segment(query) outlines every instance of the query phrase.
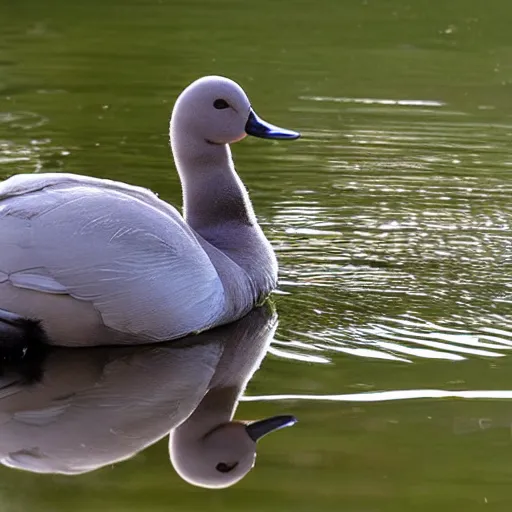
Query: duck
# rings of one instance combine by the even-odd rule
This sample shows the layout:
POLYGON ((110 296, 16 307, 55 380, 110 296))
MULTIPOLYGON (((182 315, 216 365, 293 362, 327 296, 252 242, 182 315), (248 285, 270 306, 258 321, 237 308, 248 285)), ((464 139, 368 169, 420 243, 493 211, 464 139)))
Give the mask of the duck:
POLYGON ((234 166, 229 145, 249 135, 264 139, 291 140, 299 138, 300 133, 270 124, 258 116, 241 86, 226 77, 206 75, 185 88, 174 104, 169 127, 170 143, 183 194, 183 214, 146 188, 111 180, 66 173, 17 174, 0 183, 0 342, 25 344, 34 341, 64 346, 117 345, 135 345, 173 340, 235 321, 262 302, 277 286, 277 261, 274 251, 259 225, 247 191, 234 166))
POLYGON ((148 345, 81 347, 46 346, 45 351, 16 360, 0 360, 0 463, 8 467, 34 473, 80 475, 130 459, 148 447, 167 437, 169 460, 179 476, 191 485, 213 489, 227 488, 243 479, 255 465, 257 442, 267 434, 295 424, 297 418, 287 413, 253 421, 234 420, 239 400, 250 380, 263 361, 277 326, 277 315, 269 305, 254 309, 238 321, 178 340, 148 345))

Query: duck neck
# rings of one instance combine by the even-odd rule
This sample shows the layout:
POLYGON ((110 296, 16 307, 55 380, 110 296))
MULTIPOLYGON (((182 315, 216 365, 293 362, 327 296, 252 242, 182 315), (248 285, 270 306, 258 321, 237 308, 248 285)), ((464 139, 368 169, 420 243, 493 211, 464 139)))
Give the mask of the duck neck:
MULTIPOLYGON (((207 242, 217 249, 239 266, 250 279, 255 299, 267 294, 275 287, 277 276, 277 265, 273 251, 257 222, 248 194, 234 167, 229 146, 209 143, 204 140, 196 139, 185 131, 171 130, 171 144, 183 191, 183 213, 186 223, 207 242)), ((212 258, 210 251, 205 248, 212 258)))
POLYGON ((196 140, 181 131, 179 134, 173 134, 171 144, 183 190, 183 212, 186 222, 196 231, 206 238, 210 230, 214 230, 219 224, 234 223, 251 226, 256 223, 255 215, 246 190, 234 168, 229 146, 210 143, 204 140, 196 140))
POLYGON ((202 438, 207 434, 218 427, 232 420, 238 401, 241 390, 238 386, 221 389, 213 389, 209 390, 200 403, 190 416, 178 427, 174 430, 173 437, 175 442, 181 443, 194 442, 202 438))

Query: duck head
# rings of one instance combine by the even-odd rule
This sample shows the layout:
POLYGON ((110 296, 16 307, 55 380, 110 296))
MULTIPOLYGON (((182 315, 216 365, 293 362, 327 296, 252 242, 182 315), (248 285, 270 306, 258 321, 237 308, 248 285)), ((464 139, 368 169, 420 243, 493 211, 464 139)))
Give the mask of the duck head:
POLYGON ((266 122, 255 113, 245 92, 235 81, 219 76, 208 76, 196 80, 183 91, 176 101, 171 120, 171 138, 178 130, 202 139, 211 144, 223 145, 233 143, 242 139, 247 135, 268 139, 297 139, 301 135, 297 132, 278 127, 266 122))

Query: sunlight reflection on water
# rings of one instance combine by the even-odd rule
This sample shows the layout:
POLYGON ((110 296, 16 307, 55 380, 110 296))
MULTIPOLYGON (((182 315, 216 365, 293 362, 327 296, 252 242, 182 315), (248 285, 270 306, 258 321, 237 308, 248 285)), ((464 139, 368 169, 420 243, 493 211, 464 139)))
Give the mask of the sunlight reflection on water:
POLYGON ((274 230, 274 243, 281 265, 281 291, 292 295, 297 307, 304 310, 314 306, 318 314, 307 314, 308 321, 280 329, 277 355, 285 358, 288 350, 294 359, 325 363, 335 351, 359 357, 405 362, 428 358, 460 361, 470 357, 500 358, 506 355, 512 346, 512 324, 497 306, 510 302, 509 278, 501 266, 511 258, 512 242, 509 235, 512 219, 508 198, 512 192, 512 184, 499 173, 488 173, 488 167, 507 162, 512 125, 481 120, 481 113, 455 112, 441 101, 302 96, 304 104, 333 104, 333 109, 321 112, 324 120, 342 113, 343 125, 336 129, 327 121, 320 131, 305 134, 304 159, 300 166, 307 173, 313 164, 317 170, 315 186, 297 189, 289 196, 273 204, 274 214, 269 221, 274 230), (407 121, 395 116, 383 117, 390 108, 395 114, 408 113, 407 121), (485 331, 491 327, 500 333, 490 338, 485 331), (357 112, 350 108, 351 103, 362 105, 357 112))
POLYGON ((358 402, 374 402, 404 400, 421 399, 438 399, 449 398, 472 399, 497 400, 508 400, 512 399, 512 390, 475 390, 455 391, 432 389, 413 389, 409 390, 398 390, 349 394, 315 395, 288 394, 276 395, 245 396, 240 400, 245 402, 262 401, 302 400, 321 401, 358 402))

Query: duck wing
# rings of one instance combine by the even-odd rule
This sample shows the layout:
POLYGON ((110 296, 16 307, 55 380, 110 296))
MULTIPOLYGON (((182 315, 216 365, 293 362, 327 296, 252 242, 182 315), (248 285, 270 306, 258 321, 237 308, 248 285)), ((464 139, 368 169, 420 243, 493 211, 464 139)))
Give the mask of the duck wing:
POLYGON ((214 326, 222 314, 224 306, 224 291, 216 269, 194 233, 175 209, 147 190, 111 181, 66 174, 18 175, 0 184, 0 308, 40 320, 51 341, 62 345, 104 344, 106 339, 116 343, 142 343, 171 339, 214 326))

